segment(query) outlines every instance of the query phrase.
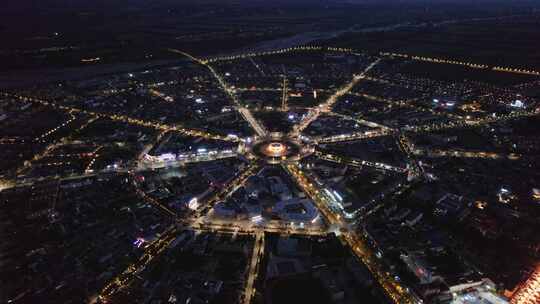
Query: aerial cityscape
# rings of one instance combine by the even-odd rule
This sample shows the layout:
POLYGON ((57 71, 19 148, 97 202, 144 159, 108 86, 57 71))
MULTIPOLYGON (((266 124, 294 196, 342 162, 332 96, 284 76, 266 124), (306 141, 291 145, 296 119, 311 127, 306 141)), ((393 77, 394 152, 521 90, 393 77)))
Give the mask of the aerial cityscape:
POLYGON ((5 44, 0 51, 0 147, 0 303, 236 303, 249 304, 326 303, 407 304, 540 304, 540 33, 540 3, 533 1, 470 3, 463 1, 389 1, 382 3, 367 1, 237 1, 113 1, 96 5, 58 0, 47 4, 8 4, 0 29, 5 44), (31 24, 15 28, 19 17, 32 18, 31 24))

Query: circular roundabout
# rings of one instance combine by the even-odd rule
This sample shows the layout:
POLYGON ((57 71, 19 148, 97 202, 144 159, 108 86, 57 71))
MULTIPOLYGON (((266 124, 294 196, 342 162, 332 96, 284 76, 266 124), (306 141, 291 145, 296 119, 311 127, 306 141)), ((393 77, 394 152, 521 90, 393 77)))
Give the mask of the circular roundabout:
POLYGON ((278 136, 274 135, 269 137, 256 140, 251 147, 251 152, 257 157, 266 161, 271 164, 275 164, 290 161, 295 161, 301 159, 310 148, 303 147, 301 143, 295 139, 282 136, 278 136))

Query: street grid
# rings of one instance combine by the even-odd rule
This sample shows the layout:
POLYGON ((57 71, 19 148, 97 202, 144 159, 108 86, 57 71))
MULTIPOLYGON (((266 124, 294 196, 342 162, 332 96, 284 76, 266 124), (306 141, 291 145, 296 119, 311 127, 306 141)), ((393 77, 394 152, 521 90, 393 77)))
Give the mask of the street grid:
MULTIPOLYGON (((407 175, 411 181, 426 178, 422 166, 418 163, 417 156, 422 155, 432 157, 456 157, 496 159, 510 157, 492 152, 444 151, 424 151, 412 148, 409 135, 419 133, 453 129, 475 128, 494 123, 539 115, 538 110, 516 112, 495 117, 471 118, 452 116, 453 121, 433 124, 417 125, 398 128, 336 112, 332 109, 339 98, 347 94, 359 96, 387 105, 414 108, 410 103, 353 92, 365 80, 380 82, 386 81, 367 75, 383 58, 397 57, 443 64, 455 64, 477 69, 490 69, 501 72, 540 75, 535 71, 488 66, 471 63, 398 54, 384 53, 377 56, 363 71, 359 71, 349 82, 335 90, 328 90, 329 96, 323 103, 308 109, 307 115, 293 126, 292 130, 287 136, 297 138, 312 123, 322 115, 334 116, 371 127, 370 131, 348 133, 332 136, 312 137, 306 140, 316 147, 313 156, 325 160, 358 167, 366 166, 407 175), (317 150, 318 144, 341 143, 388 136, 393 137, 406 157, 406 166, 402 167, 347 157, 317 150)), ((99 295, 104 302, 114 294, 130 286, 140 271, 162 253, 182 229, 223 233, 245 233, 253 236, 255 240, 242 303, 250 303, 254 294, 254 283, 257 277, 259 260, 264 253, 264 232, 301 235, 324 235, 330 231, 315 229, 282 228, 270 225, 266 227, 237 224, 233 221, 226 224, 213 222, 204 215, 216 204, 224 200, 245 183, 248 178, 259 173, 265 165, 260 159, 246 156, 251 162, 216 194, 201 202, 191 217, 185 218, 158 201, 146 195, 143 190, 137 190, 137 195, 176 221, 161 236, 146 247, 144 255, 107 284, 99 295)), ((369 246, 364 236, 356 232, 356 227, 331 208, 329 199, 297 161, 282 163, 282 167, 303 191, 309 196, 323 216, 327 226, 339 227, 340 237, 367 267, 392 303, 418 303, 419 299, 405 286, 386 273, 381 263, 369 246)), ((167 132, 176 132, 191 136, 228 141, 243 142, 245 138, 230 138, 203 130, 187 128, 180 124, 171 125, 155 121, 148 121, 119 114, 88 111, 74 107, 59 105, 54 102, 35 97, 3 92, 3 96, 50 107, 70 114, 70 119, 39 137, 40 140, 60 128, 65 127, 80 116, 86 116, 88 124, 100 117, 154 129, 161 132, 156 142, 167 132)), ((229 98, 235 109, 249 125, 257 136, 262 138, 268 136, 268 130, 237 97, 236 93, 249 88, 232 88, 212 64, 220 62, 248 58, 260 72, 265 73, 253 59, 261 56, 285 54, 289 52, 321 51, 322 47, 304 47, 302 48, 218 58, 200 59, 179 50, 170 49, 170 51, 186 57, 196 63, 206 67, 229 98)), ((267 88, 281 93, 280 111, 286 111, 292 107, 287 97, 288 83, 284 74, 281 88, 267 88)), ((91 169, 103 146, 99 146, 92 153, 92 157, 82 177, 97 173, 91 169)), ((121 169, 132 176, 142 168, 132 167, 121 169)), ((42 153, 35 156, 33 162, 55 148, 53 143, 42 153)), ((354 54, 355 50, 327 48, 326 50, 354 54)), ((17 171, 21 171, 32 165, 31 160, 17 171)), ((438 112, 433 114, 443 116, 452 115, 438 112)), ((193 162, 213 160, 192 159, 193 162)))

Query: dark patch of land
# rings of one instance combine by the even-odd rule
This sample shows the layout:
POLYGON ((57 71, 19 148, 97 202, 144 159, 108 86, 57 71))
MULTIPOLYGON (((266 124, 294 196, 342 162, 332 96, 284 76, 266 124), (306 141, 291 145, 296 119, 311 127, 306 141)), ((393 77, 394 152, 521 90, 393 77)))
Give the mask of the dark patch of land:
MULTIPOLYGON (((173 1, 169 0, 149 1, 75 1, 55 0, 51 1, 19 1, 15 4, 7 4, 0 13, 0 39, 5 42, 0 48, 0 65, 4 70, 74 66, 128 62, 144 62, 173 59, 179 56, 165 51, 166 48, 177 48, 199 55, 211 55, 247 48, 261 42, 290 37, 308 32, 327 33, 349 29, 361 29, 383 27, 399 24, 436 24, 441 21, 521 14, 530 14, 534 4, 515 1, 511 3, 493 0, 476 3, 440 3, 434 4, 412 1, 328 1, 324 0, 272 1, 249 1, 245 0, 225 1, 210 0, 198 1, 173 1), (83 62, 83 60, 97 58, 97 61, 83 62)), ((411 51, 457 56, 456 51, 483 57, 487 55, 496 56, 503 51, 512 51, 512 58, 519 59, 525 54, 537 59, 539 55, 528 52, 535 47, 529 42, 538 41, 537 20, 517 19, 509 29, 508 24, 484 25, 458 23, 449 27, 429 27, 387 32, 376 31, 371 34, 353 34, 340 37, 331 43, 351 45, 360 48, 411 51), (475 53, 474 49, 478 45, 492 49, 491 53, 475 53), (497 39, 504 48, 492 48, 497 39), (466 38, 475 43, 463 44, 459 42, 466 38)))
POLYGON ((540 33, 538 29, 540 25, 540 15, 536 13, 512 17, 479 21, 460 22, 440 25, 429 22, 420 27, 405 27, 387 32, 353 33, 345 34, 338 38, 325 42, 332 45, 357 48, 375 52, 382 51, 461 60, 477 63, 532 69, 540 69, 540 54, 537 50, 540 45, 540 33))

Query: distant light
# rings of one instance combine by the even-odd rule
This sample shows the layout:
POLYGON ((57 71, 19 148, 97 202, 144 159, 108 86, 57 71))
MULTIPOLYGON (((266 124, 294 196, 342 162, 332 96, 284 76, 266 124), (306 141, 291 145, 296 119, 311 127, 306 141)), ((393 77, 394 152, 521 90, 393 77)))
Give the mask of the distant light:
POLYGON ((333 189, 333 194, 337 197, 339 201, 343 201, 343 199, 341 195, 337 192, 334 190, 333 189))
POLYGON ((167 161, 174 160, 176 157, 176 155, 172 153, 164 153, 159 156, 158 155, 158 160, 161 161, 167 161))
POLYGON ((145 239, 141 237, 138 237, 133 243, 133 245, 137 246, 137 248, 139 248, 145 243, 145 239))
POLYGON ((261 215, 257 215, 252 217, 251 216, 251 221, 255 223, 262 221, 263 219, 261 215))
POLYGON ((329 197, 333 199, 334 198, 332 193, 326 188, 325 187, 324 192, 326 192, 326 193, 329 197))
POLYGON ((540 200, 540 189, 536 188, 533 188, 532 191, 533 199, 538 200, 540 200))
POLYGON ((198 199, 199 198, 196 197, 192 198, 188 203, 188 207, 192 210, 196 210, 199 206, 198 199))
POLYGON ((128 75, 131 79, 132 77, 133 79, 134 75, 133 73, 129 73, 128 75))
POLYGON ((511 107, 518 108, 522 108, 524 107, 524 103, 520 100, 517 100, 513 101, 510 105, 511 107))

